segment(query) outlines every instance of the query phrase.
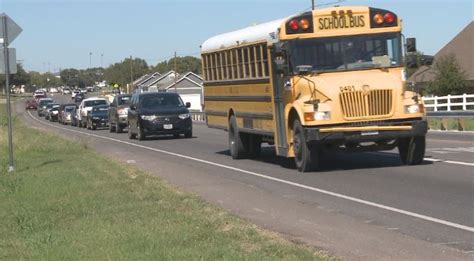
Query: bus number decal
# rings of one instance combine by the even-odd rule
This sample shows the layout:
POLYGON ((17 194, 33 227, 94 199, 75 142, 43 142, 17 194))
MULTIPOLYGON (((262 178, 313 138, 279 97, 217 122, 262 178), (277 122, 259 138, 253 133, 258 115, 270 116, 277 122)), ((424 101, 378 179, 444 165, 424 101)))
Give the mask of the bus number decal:
POLYGON ((353 86, 340 86, 340 91, 343 92, 351 92, 355 91, 355 87, 353 86))

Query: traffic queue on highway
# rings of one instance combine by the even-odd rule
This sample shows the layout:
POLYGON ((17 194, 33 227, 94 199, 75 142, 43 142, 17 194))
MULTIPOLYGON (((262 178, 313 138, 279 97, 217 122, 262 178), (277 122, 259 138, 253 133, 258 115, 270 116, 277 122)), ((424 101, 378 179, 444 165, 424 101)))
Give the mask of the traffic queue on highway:
POLYGON ((191 138, 193 134, 192 129, 192 119, 189 110, 191 103, 185 103, 177 93, 163 92, 128 94, 118 94, 113 96, 107 97, 96 96, 88 97, 83 93, 76 91, 71 91, 71 102, 59 102, 51 97, 46 97, 46 93, 34 93, 34 99, 30 99, 25 102, 25 110, 36 110, 38 117, 43 117, 51 122, 82 128, 86 128, 89 130, 106 129, 108 128, 110 132, 121 133, 126 129, 130 139, 134 139, 143 140, 150 136, 161 135, 173 135, 176 139, 182 135, 186 138, 191 138))

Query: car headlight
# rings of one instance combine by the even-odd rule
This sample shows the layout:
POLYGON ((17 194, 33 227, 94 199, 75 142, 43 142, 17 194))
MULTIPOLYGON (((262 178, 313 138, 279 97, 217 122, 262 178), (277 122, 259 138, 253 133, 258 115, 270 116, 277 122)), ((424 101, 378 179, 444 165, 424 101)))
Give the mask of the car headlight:
POLYGON ((188 113, 184 114, 180 114, 178 117, 181 119, 186 119, 190 117, 190 114, 188 113))
POLYGON ((117 111, 118 115, 127 115, 128 113, 128 109, 124 108, 125 109, 120 109, 117 111))
POLYGON ((141 119, 149 121, 152 121, 156 119, 157 117, 154 115, 141 115, 141 119))
POLYGON ((418 113, 422 113, 424 110, 424 106, 421 104, 416 104, 412 105, 409 105, 405 106, 405 113, 410 114, 418 113))
POLYGON ((98 117, 92 117, 93 120, 100 120, 102 118, 98 117))
POLYGON ((51 113, 55 114, 58 114, 58 111, 54 111, 51 113))
POLYGON ((329 111, 318 111, 314 113, 314 119, 317 120, 329 120, 331 119, 331 115, 329 111))

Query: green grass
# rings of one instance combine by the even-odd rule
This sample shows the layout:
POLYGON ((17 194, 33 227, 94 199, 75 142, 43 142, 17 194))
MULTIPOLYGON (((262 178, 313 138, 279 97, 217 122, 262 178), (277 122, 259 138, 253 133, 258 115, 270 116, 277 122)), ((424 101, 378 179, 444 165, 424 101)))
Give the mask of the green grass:
MULTIPOLYGON (((62 139, 52 135, 22 126, 20 121, 16 119, 14 137, 16 171, 12 174, 6 174, 7 153, 0 153, 0 260, 32 259, 37 260, 276 260, 318 260, 327 258, 312 248, 292 243, 271 232, 265 231, 222 210, 207 203, 195 196, 178 190, 166 184, 159 179, 99 155, 83 144, 62 139)), ((6 125, 0 125, 0 150, 6 152, 6 125)), ((4 122, 4 106, 0 106, 0 122, 4 122)))
POLYGON ((474 119, 472 118, 428 118, 428 124, 431 130, 457 130, 470 131, 474 131, 474 119))

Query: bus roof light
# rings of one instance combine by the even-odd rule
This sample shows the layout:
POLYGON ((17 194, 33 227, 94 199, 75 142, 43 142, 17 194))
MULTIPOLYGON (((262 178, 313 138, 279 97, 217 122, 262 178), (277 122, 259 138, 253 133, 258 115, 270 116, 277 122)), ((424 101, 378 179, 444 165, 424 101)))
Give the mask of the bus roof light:
POLYGON ((304 19, 300 20, 300 25, 301 29, 306 30, 310 27, 310 23, 307 19, 304 19))
POLYGON ((382 14, 378 13, 374 15, 373 20, 377 25, 381 25, 384 21, 384 16, 383 18, 382 14))
POLYGON ((395 21, 395 17, 393 13, 386 13, 384 16, 384 21, 389 24, 391 24, 395 21))
POLYGON ((289 27, 294 31, 298 30, 299 28, 299 22, 295 19, 291 20, 289 23, 289 27))

